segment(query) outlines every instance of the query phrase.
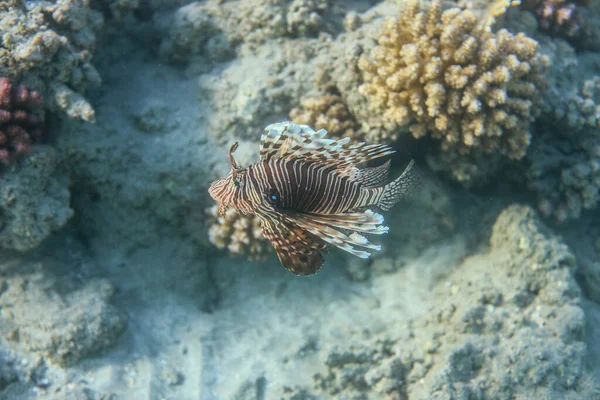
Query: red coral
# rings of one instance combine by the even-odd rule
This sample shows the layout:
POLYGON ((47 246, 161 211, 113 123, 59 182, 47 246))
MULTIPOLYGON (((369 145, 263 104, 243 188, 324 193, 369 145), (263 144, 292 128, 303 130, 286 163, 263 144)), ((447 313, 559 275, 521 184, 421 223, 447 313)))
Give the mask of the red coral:
POLYGON ((599 36, 592 28, 585 17, 586 11, 580 6, 587 6, 590 0, 522 0, 522 7, 534 13, 539 23, 540 28, 553 35, 563 37, 579 50, 600 50, 599 36))
POLYGON ((15 156, 27 154, 30 148, 31 144, 39 140, 43 133, 43 123, 42 112, 43 100, 38 92, 30 90, 23 86, 18 86, 14 87, 7 78, 0 78, 0 165, 8 166, 14 160, 15 156))

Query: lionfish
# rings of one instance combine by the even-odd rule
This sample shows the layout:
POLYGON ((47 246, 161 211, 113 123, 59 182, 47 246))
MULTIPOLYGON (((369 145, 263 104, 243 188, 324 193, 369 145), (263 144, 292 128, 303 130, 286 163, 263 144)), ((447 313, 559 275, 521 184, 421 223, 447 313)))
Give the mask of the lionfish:
POLYGON ((410 162, 400 177, 385 185, 391 160, 378 167, 359 169, 357 165, 396 152, 391 147, 380 144, 348 144, 349 138, 339 140, 325 139, 327 132, 322 129, 316 132, 307 125, 297 125, 287 121, 266 126, 260 142, 260 161, 245 168, 238 166, 233 155, 238 146, 237 142, 230 147, 229 155, 232 168, 227 176, 213 182, 209 189, 210 196, 219 203, 219 212, 223 216, 229 206, 233 207, 241 214, 255 214, 260 219, 264 237, 270 240, 282 264, 293 273, 301 275, 311 275, 320 269, 324 262, 322 252, 327 252, 327 242, 360 258, 368 258, 371 253, 360 249, 380 250, 381 246, 370 243, 361 233, 380 234, 388 232, 389 228, 381 225, 384 221, 383 216, 366 208, 372 205, 386 211, 410 193, 418 181, 413 169, 414 161, 410 162))

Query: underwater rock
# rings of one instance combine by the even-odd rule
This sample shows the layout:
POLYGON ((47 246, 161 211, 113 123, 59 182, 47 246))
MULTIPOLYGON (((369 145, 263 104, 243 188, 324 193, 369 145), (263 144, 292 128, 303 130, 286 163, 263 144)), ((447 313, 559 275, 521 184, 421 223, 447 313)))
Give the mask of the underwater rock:
POLYGON ((20 251, 27 251, 36 247, 51 234, 66 224, 73 215, 73 211, 69 205, 70 200, 69 183, 67 178, 54 175, 58 161, 55 151, 47 146, 39 145, 33 148, 31 154, 20 163, 17 168, 2 172, 0 183, 0 249, 12 249, 20 251))
POLYGON ((83 358, 100 351, 112 345, 123 331, 126 325, 126 316, 109 303, 115 289, 108 281, 100 279, 92 280, 83 285, 63 280, 59 280, 40 269, 36 272, 7 278, 3 280, 3 289, 0 293, 0 300, 2 333, 11 341, 23 347, 29 352, 38 353, 53 363, 63 366, 73 365, 83 358))

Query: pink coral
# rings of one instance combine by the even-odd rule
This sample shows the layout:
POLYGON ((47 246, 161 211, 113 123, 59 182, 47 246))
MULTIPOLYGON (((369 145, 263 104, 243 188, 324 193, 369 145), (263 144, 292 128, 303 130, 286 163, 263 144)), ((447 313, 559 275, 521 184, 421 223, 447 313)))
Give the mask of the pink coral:
POLYGON ((7 78, 0 78, 0 165, 9 166, 15 157, 20 155, 27 154, 30 148, 31 144, 39 140, 43 133, 43 126, 42 109, 43 101, 39 93, 35 91, 31 91, 23 86, 13 86, 7 78))
POLYGON ((592 29, 585 16, 586 10, 581 6, 587 6, 590 0, 523 0, 522 7, 534 13, 539 23, 540 28, 553 35, 562 37, 569 41, 576 48, 582 50, 600 50, 599 38, 597 33, 592 29))

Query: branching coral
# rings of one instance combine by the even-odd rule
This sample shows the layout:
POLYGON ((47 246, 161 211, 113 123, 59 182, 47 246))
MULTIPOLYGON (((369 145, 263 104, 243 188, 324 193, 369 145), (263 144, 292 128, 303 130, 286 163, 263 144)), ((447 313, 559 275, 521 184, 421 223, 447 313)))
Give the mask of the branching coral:
POLYGON ((31 143, 40 139, 42 135, 43 131, 42 105, 43 101, 38 92, 29 90, 23 86, 13 86, 7 78, 0 78, 0 165, 9 166, 13 159, 17 156, 25 154, 29 151, 31 143))
POLYGON ((581 7, 589 4, 590 0, 524 0, 521 7, 534 13, 539 23, 540 28, 553 35, 563 37, 571 43, 575 48, 582 49, 600 50, 600 38, 590 25, 585 16, 585 9, 581 7))
MULTIPOLYGON (((399 18, 386 20, 378 40, 378 45, 369 57, 363 55, 358 62, 365 82, 358 90, 368 98, 372 112, 380 113, 390 129, 408 124, 415 139, 429 134, 441 142, 442 153, 448 153, 458 160, 483 152, 503 155, 515 159, 523 158, 530 141, 529 125, 539 113, 540 92, 545 86, 541 71, 547 62, 546 58, 539 55, 537 42, 522 34, 514 35, 503 29, 493 34, 486 23, 481 24, 471 11, 452 8, 442 12, 440 2, 435 2, 422 10, 417 0, 408 0, 399 18)), ((468 179, 455 172, 455 177, 462 181, 468 179)))
POLYGON ((335 94, 324 94, 317 97, 306 98, 301 101, 301 107, 292 109, 289 114, 289 118, 295 123, 313 126, 317 129, 325 129, 332 137, 349 137, 356 140, 359 128, 354 118, 349 112, 347 107, 342 97, 335 94))
POLYGON ((225 217, 221 217, 218 212, 218 208, 216 205, 207 209, 207 215, 212 222, 209 229, 209 241, 219 249, 227 248, 232 255, 247 255, 248 259, 252 260, 256 260, 264 258, 270 249, 270 245, 263 235, 259 219, 253 215, 243 215, 239 214, 233 209, 227 210, 225 217))

